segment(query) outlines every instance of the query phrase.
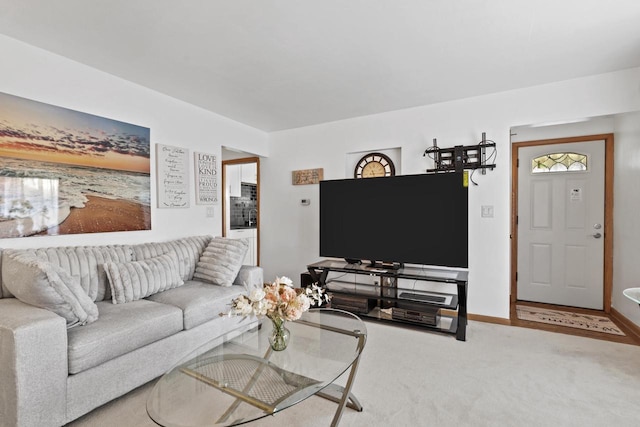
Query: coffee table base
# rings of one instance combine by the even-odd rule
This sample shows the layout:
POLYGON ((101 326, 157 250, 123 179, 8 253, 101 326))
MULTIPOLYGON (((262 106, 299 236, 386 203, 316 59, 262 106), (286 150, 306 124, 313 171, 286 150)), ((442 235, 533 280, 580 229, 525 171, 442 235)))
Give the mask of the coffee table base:
MULTIPOLYGON (((316 393, 318 396, 338 403, 338 408, 331 423, 331 427, 335 427, 338 425, 345 407, 346 406, 362 413, 363 407, 351 392, 352 385, 355 379, 360 358, 360 354, 366 342, 366 335, 355 330, 352 335, 358 339, 358 355, 351 366, 349 376, 345 387, 339 386, 335 384, 330 384, 322 390, 316 393)), ((326 326, 322 326, 322 328, 332 330, 340 330, 326 326)))
POLYGON ((345 406, 355 410, 359 412, 363 412, 363 407, 351 392, 347 392, 345 388, 334 384, 331 384, 320 392, 316 393, 317 396, 327 399, 339 404, 339 406, 333 419, 331 425, 333 427, 337 426, 341 418, 345 406))
POLYGON ((195 425, 212 420, 218 425, 239 425, 270 415, 274 415, 314 394, 338 404, 330 426, 335 427, 339 425, 345 407, 361 412, 364 408, 351 392, 359 364, 360 356, 366 341, 366 329, 361 320, 352 314, 335 310, 322 309, 312 313, 314 321, 300 319, 294 325, 302 331, 306 325, 328 331, 309 334, 307 338, 294 342, 290 357, 286 357, 267 346, 265 354, 256 352, 264 348, 259 342, 263 334, 254 331, 247 338, 247 343, 230 341, 217 348, 203 352, 178 365, 164 376, 154 389, 147 402, 147 410, 152 419, 160 425, 195 425), (313 359, 309 368, 300 363, 300 356, 304 357, 308 341, 315 345, 327 342, 327 347, 319 350, 319 354, 330 354, 328 368, 335 367, 334 349, 352 348, 347 335, 355 338, 355 357, 351 359, 346 358, 342 369, 333 371, 330 381, 316 380, 316 376, 322 378, 325 373, 316 362, 325 360, 321 358, 313 359), (349 371, 345 387, 332 382, 345 371, 349 371), (208 389, 220 391, 225 397, 216 398, 208 389), (349 324, 351 317, 356 321, 349 324), (299 342, 299 348, 294 346, 299 342))

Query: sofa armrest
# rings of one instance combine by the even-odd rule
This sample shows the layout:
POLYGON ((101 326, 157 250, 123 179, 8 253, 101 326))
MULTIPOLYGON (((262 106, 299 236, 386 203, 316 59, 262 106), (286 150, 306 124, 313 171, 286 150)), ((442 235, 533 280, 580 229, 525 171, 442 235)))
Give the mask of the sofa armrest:
POLYGON ((58 426, 66 423, 66 388, 68 372, 66 323, 65 319, 49 311, 23 303, 15 298, 0 299, 0 427, 15 426, 58 426))
POLYGON ((263 271, 262 267, 255 266, 243 265, 240 270, 234 282, 235 285, 244 285, 248 292, 256 288, 260 289, 264 286, 263 271))

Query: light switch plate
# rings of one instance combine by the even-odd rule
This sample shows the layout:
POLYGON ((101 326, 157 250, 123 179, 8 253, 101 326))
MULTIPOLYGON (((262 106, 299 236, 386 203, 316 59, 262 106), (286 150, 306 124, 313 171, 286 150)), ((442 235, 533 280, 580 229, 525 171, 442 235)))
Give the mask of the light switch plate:
POLYGON ((493 218, 494 216, 494 206, 492 205, 482 205, 481 208, 481 217, 484 218, 493 218))

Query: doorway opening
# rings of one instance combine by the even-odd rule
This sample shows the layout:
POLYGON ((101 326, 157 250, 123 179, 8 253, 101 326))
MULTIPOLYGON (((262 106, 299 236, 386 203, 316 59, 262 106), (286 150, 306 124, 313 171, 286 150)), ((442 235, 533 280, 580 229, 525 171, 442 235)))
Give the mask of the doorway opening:
MULTIPOLYGON (((510 317, 512 325, 557 331, 578 335, 590 336, 597 333, 594 337, 619 341, 636 343, 632 338, 601 337, 605 334, 582 331, 564 327, 520 320, 517 316, 516 305, 523 304, 535 307, 557 309, 579 313, 610 317, 613 280, 613 173, 614 166, 613 147, 613 133, 583 136, 518 142, 512 145, 512 204, 511 227, 511 278, 510 317), (604 179, 603 218, 602 223, 588 224, 583 233, 590 233, 589 238, 602 239, 602 263, 601 276, 597 278, 601 283, 602 307, 597 309, 580 308, 569 300, 558 299, 558 301, 532 298, 523 291, 519 292, 518 280, 524 280, 518 267, 534 263, 537 255, 519 247, 519 226, 522 227, 521 217, 518 212, 523 191, 519 178, 519 170, 530 167, 531 159, 523 160, 522 153, 530 147, 541 147, 551 153, 555 153, 554 147, 561 147, 561 144, 570 144, 590 141, 604 141, 604 179), (594 233, 587 229, 593 226, 598 229, 594 233)), ((567 192, 566 196, 569 200, 580 201, 583 195, 579 186, 564 188, 567 192)), ((540 244, 533 251, 537 250, 547 258, 554 256, 550 245, 540 244)), ((530 267, 539 269, 534 273, 549 279, 551 272, 539 271, 545 267, 544 262, 530 267)), ((526 197, 536 198, 527 192, 526 197)), ((579 249, 575 252, 580 253, 579 245, 572 246, 579 249)), ((526 275, 530 277, 533 273, 529 270, 526 275)), ((579 164, 574 168, 581 168, 584 166, 579 164)), ((572 277, 581 277, 580 273, 572 277)), ((525 205, 529 210, 532 205, 525 205)), ((545 195, 544 191, 537 193, 545 195)))
POLYGON ((246 239, 249 243, 249 248, 243 262, 244 265, 260 266, 260 162, 258 157, 225 158, 225 152, 229 150, 223 150, 222 173, 222 183, 223 236, 231 238, 246 239))

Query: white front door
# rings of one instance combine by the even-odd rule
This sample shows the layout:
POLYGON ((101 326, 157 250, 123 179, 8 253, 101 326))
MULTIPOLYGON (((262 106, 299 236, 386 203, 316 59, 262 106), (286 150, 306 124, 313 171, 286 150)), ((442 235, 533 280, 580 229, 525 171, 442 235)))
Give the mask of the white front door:
POLYGON ((517 299, 521 300, 603 310, 604 274, 604 213, 605 141, 590 141, 562 144, 542 145, 518 148, 518 214, 517 299), (564 157, 558 154, 575 153, 564 157))

